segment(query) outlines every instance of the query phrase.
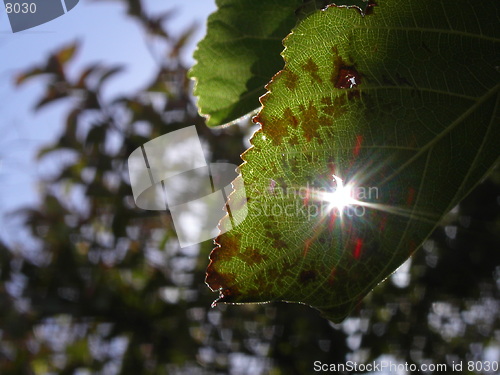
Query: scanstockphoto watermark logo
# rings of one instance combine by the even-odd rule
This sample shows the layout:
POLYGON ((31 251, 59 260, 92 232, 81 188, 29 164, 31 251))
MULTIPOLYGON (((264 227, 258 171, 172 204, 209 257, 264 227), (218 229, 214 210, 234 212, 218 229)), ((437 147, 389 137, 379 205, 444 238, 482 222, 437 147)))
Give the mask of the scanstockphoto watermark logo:
POLYGON ((73 9, 79 2, 79 0, 28 0, 24 1, 20 0, 3 0, 12 31, 14 33, 29 29, 41 25, 61 16, 73 9))
POLYGON ((313 183, 308 183, 304 186, 297 187, 281 186, 275 180, 270 179, 267 188, 259 190, 247 187, 250 194, 259 200, 252 213, 257 216, 296 217, 308 220, 312 220, 329 216, 345 217, 352 218, 365 216, 368 204, 377 202, 380 198, 378 186, 357 186, 345 185, 343 180, 336 175, 332 175, 331 185, 318 187, 313 183))
MULTIPOLYGON (((224 210, 228 196, 232 191, 231 183, 237 176, 236 165, 228 163, 207 163, 201 142, 194 126, 190 126, 161 136, 150 141, 133 151, 128 160, 128 165, 133 195, 137 206, 146 210, 170 210, 181 248, 196 244, 215 237, 219 234, 218 224, 220 220, 226 213, 231 211, 231 201, 224 210)), ((226 232, 243 221, 246 216, 246 207, 239 208, 238 219, 232 218, 231 224, 224 226, 226 232)))
MULTIPOLYGON (((161 136, 146 143, 132 152, 128 160, 129 173, 134 200, 139 208, 147 210, 169 210, 174 224, 181 247, 193 245, 213 238, 220 234, 228 231, 240 224, 248 214, 248 207, 227 199, 233 189, 231 182, 237 177, 236 165, 228 163, 207 163, 201 142, 194 125, 161 136), (218 223, 227 212, 231 219, 220 229, 218 223), (237 211, 238 215, 230 214, 237 211)), ((253 207, 252 216, 291 217, 310 220, 328 216, 351 217, 360 217, 365 215, 367 205, 379 199, 379 188, 358 186, 343 181, 340 177, 333 174, 325 186, 317 187, 313 184, 297 187, 283 187, 271 178, 266 186, 259 190, 256 186, 242 184, 238 187, 240 196, 259 201, 253 207)))

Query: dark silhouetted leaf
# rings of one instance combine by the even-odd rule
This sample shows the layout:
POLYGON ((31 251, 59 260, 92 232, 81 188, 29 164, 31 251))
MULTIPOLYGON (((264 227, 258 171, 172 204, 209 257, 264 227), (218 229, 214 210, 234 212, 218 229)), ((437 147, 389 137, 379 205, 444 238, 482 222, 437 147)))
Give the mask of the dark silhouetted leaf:
POLYGON ((35 109, 37 110, 48 104, 60 99, 68 97, 68 87, 63 83, 55 84, 47 87, 47 91, 45 93, 44 97, 36 104, 35 109))
POLYGON ((15 80, 16 85, 20 85, 29 79, 43 74, 51 74, 61 81, 65 80, 64 68, 64 64, 71 60, 78 49, 79 45, 77 42, 71 44, 60 49, 51 55, 49 57, 44 67, 35 67, 31 69, 24 73, 18 75, 15 80))
POLYGON ((101 64, 95 63, 89 66, 85 69, 83 70, 76 84, 77 89, 78 88, 86 88, 87 86, 87 79, 94 74, 94 72, 98 71, 102 69, 102 68, 101 64))
POLYGON ((121 66, 115 66, 115 67, 107 69, 104 71, 99 79, 97 87, 97 91, 99 91, 99 90, 106 80, 107 80, 116 74, 120 73, 125 69, 121 66))
POLYGON ((34 68, 29 70, 28 71, 17 76, 15 80, 16 85, 20 85, 26 81, 27 80, 33 77, 44 74, 48 74, 42 69, 38 68, 34 68))

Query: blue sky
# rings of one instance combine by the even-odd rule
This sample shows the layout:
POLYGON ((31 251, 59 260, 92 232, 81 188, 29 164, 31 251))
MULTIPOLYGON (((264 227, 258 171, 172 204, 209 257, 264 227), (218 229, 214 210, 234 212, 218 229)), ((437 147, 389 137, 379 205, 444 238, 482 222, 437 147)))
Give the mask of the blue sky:
MULTIPOLYGON (((77 6, 65 15, 43 25, 17 33, 12 33, 5 10, 0 10, 0 218, 0 238, 10 242, 16 237, 17 225, 8 213, 14 209, 37 202, 36 179, 45 172, 35 159, 36 150, 53 140, 60 132, 67 109, 64 101, 47 106, 37 113, 33 113, 32 109, 44 90, 43 79, 31 81, 18 88, 14 87, 13 80, 16 74, 36 64, 42 63, 51 51, 77 40, 81 43, 80 49, 70 67, 69 75, 75 74, 91 62, 103 61, 108 65, 124 65, 127 69, 107 84, 105 95, 110 96, 132 92, 141 87, 155 74, 155 61, 145 46, 143 33, 138 23, 126 15, 125 7, 121 2, 98 0, 81 0, 77 6)), ((152 14, 174 8, 178 11, 175 18, 169 22, 170 33, 180 33, 195 22, 199 24, 198 32, 191 42, 184 59, 187 64, 193 64, 191 56, 197 42, 204 35, 206 19, 215 9, 215 0, 145 0, 146 12, 152 14)))

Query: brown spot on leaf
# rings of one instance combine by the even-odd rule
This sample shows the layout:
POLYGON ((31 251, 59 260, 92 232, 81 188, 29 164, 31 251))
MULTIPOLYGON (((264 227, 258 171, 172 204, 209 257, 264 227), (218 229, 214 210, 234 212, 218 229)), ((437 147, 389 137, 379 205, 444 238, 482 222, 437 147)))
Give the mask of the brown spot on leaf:
POLYGON ((215 243, 220 245, 214 249, 210 255, 210 259, 214 261, 225 261, 229 260, 237 254, 240 247, 240 243, 241 235, 233 232, 227 232, 220 235, 215 239, 215 243))
POLYGON ((337 78, 339 70, 339 67, 342 66, 347 65, 342 59, 339 55, 338 50, 334 45, 331 49, 332 51, 332 60, 333 58, 332 70, 330 78, 330 81, 335 85, 337 78))
POLYGON ((294 264, 284 259, 282 264, 279 268, 276 266, 272 266, 267 269, 266 273, 269 279, 274 281, 276 284, 283 283, 285 278, 290 278, 295 276, 294 269, 294 264))
POLYGON ((353 66, 343 66, 339 68, 339 69, 334 86, 340 89, 352 89, 358 86, 361 82, 360 74, 358 72, 353 66))
POLYGON ((351 100, 355 98, 360 98, 360 94, 359 90, 349 90, 347 94, 347 98, 350 100, 351 100))
POLYGON ((299 76, 295 73, 286 68, 281 72, 286 87, 290 90, 294 90, 296 88, 298 81, 299 76))
POLYGON ((221 273, 217 271, 212 261, 208 266, 205 280, 206 284, 214 291, 221 290, 226 295, 236 296, 240 293, 236 285, 236 275, 233 273, 221 273))
MULTIPOLYGON (((320 127, 324 127, 331 126, 332 122, 329 117, 338 116, 345 112, 345 107, 347 100, 359 97, 359 90, 354 90, 361 82, 360 75, 355 68, 352 62, 347 62, 342 59, 339 54, 337 48, 332 47, 333 59, 333 66, 331 76, 331 80, 336 88, 349 89, 348 95, 333 98, 325 97, 321 99, 321 105, 316 107, 311 100, 308 105, 300 104, 298 107, 299 115, 289 107, 285 108, 282 116, 268 115, 263 111, 253 118, 253 122, 262 124, 262 132, 272 141, 273 145, 277 146, 281 144, 283 139, 288 133, 288 127, 295 128, 301 127, 305 138, 309 142, 315 137, 320 145, 323 141, 318 132, 320 127)), ((286 87, 291 90, 295 89, 298 81, 298 75, 286 68, 280 73, 286 87)), ((318 73, 320 68, 310 57, 302 68, 310 74, 313 80, 322 83, 322 80, 318 73)), ((269 93, 260 98, 261 103, 265 106, 270 94, 269 93)), ((288 141, 293 145, 298 144, 295 137, 288 141)))
POLYGON ((274 230, 275 228, 275 224, 271 221, 269 222, 265 222, 263 223, 263 227, 268 230, 274 230))
POLYGON ((313 58, 309 58, 306 64, 302 65, 302 69, 303 69, 311 75, 312 79, 320 84, 324 83, 318 73, 319 69, 317 64, 311 59, 313 58))
POLYGON ((278 145, 281 143, 282 139, 287 133, 287 127, 290 125, 295 128, 298 126, 298 120, 290 108, 286 108, 283 113, 283 117, 278 117, 274 116, 268 117, 263 117, 261 113, 253 118, 253 122, 262 124, 262 129, 265 135, 270 138, 274 145, 278 145))
MULTIPOLYGON (((333 67, 330 79, 334 86, 335 87, 341 89, 355 89, 361 82, 361 75, 356 69, 352 61, 346 61, 340 56, 336 47, 332 47, 333 67)), ((359 97, 358 91, 353 90, 354 94, 347 95, 350 100, 355 97, 359 97)))
POLYGON ((331 126, 331 119, 325 116, 320 116, 317 109, 311 100, 307 109, 303 105, 301 108, 301 126, 303 130, 305 138, 310 142, 314 137, 318 138, 318 143, 322 143, 323 141, 320 137, 318 130, 320 127, 331 126))
POLYGON ((328 107, 333 105, 333 103, 331 97, 324 97, 322 98, 321 99, 321 103, 328 107))
POLYGON ((314 280, 316 277, 317 276, 315 271, 313 270, 306 270, 308 271, 303 271, 300 273, 299 278, 300 282, 305 284, 309 282, 314 280))
POLYGON ((299 145, 299 140, 297 136, 296 135, 292 135, 294 136, 290 137, 289 141, 288 141, 290 145, 295 146, 299 145))
POLYGON ((215 241, 218 246, 212 251, 209 258, 210 262, 207 268, 205 282, 214 291, 220 290, 220 297, 214 302, 213 306, 218 302, 232 302, 240 293, 238 288, 236 285, 236 274, 229 272, 220 272, 219 268, 221 261, 226 261, 232 258, 237 254, 240 244, 240 239, 241 235, 237 235, 226 233, 225 234, 218 236, 215 241))
POLYGON ((284 118, 289 121, 290 124, 295 128, 297 128, 298 124, 298 120, 297 119, 294 115, 292 111, 288 106, 284 111, 284 118))
POLYGON ((275 240, 273 243, 273 247, 281 249, 286 248, 288 248, 288 244, 285 241, 281 240, 275 240))
POLYGON ((274 248, 282 249, 284 248, 288 248, 288 246, 286 242, 281 239, 281 234, 280 236, 279 232, 271 231, 266 231, 266 237, 268 237, 272 242, 274 248))
POLYGON ((287 133, 287 127, 290 121, 283 117, 281 118, 276 116, 264 117, 261 112, 260 114, 253 118, 254 122, 258 122, 262 125, 262 129, 267 138, 268 136, 276 147, 278 145, 281 143, 282 139, 287 133))
POLYGON ((258 250, 252 247, 247 247, 243 253, 238 254, 238 257, 244 261, 249 265, 253 265, 257 263, 260 263, 268 258, 266 255, 262 255, 258 250))
POLYGON ((324 97, 320 100, 322 104, 320 108, 322 112, 332 117, 336 117, 341 115, 346 112, 346 106, 347 100, 346 96, 338 96, 332 101, 332 97, 324 97))

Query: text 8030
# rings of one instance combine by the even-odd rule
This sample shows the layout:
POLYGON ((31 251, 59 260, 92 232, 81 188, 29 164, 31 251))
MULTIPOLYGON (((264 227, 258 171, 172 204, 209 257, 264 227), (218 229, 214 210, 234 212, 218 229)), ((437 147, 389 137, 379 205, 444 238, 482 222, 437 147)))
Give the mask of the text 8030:
POLYGON ((7 15, 13 13, 18 14, 25 14, 32 13, 30 14, 36 13, 36 3, 5 3, 7 15))

